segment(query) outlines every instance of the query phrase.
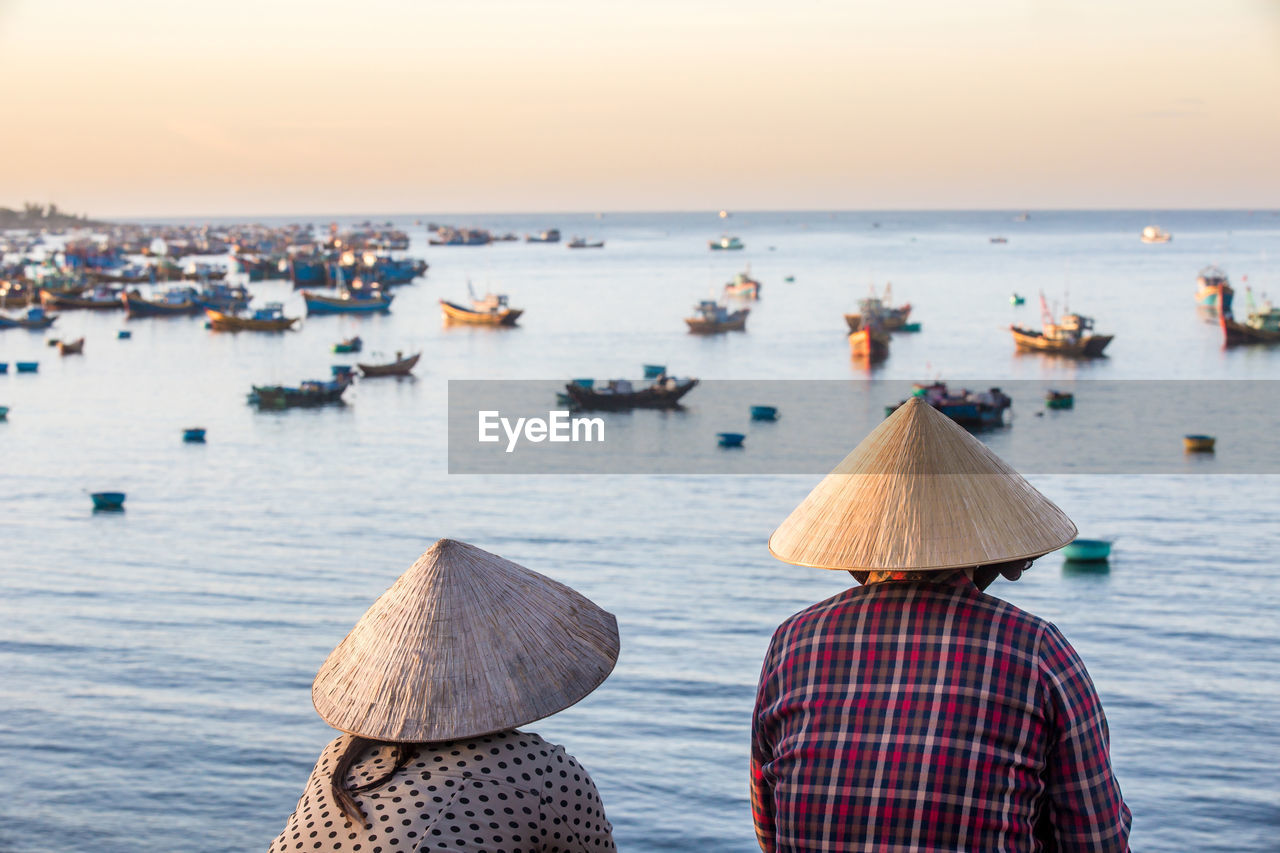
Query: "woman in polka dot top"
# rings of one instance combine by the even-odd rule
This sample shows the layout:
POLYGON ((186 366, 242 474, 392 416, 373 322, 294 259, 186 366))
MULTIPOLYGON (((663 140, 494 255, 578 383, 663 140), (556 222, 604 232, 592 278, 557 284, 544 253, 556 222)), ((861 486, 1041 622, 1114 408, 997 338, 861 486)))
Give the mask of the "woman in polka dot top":
POLYGON ((619 650, 615 619, 583 596, 543 576, 465 543, 441 539, 373 605, 325 662, 313 685, 313 700, 322 718, 344 732, 323 749, 295 811, 269 851, 357 851, 363 853, 448 850, 481 853, 572 853, 615 850, 600 796, 589 774, 562 748, 517 727, 572 705, 596 688, 613 668, 619 650))

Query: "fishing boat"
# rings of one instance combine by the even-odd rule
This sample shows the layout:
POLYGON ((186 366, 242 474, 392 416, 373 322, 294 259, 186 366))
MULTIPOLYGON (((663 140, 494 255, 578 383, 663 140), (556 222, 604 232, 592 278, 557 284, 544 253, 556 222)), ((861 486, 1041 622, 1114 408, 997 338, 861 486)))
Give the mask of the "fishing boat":
POLYGON ((746 271, 737 273, 733 281, 726 284, 724 290, 725 296, 754 300, 759 300, 761 291, 761 283, 751 277, 749 266, 746 271))
POLYGON ((446 246, 455 246, 464 245, 468 246, 487 245, 492 242, 492 236, 490 232, 484 229, 466 228, 456 228, 449 226, 439 226, 435 231, 436 236, 429 238, 429 245, 446 246))
POLYGON ((593 241, 583 238, 575 237, 566 245, 570 249, 580 249, 603 248, 605 244, 604 241, 593 241))
POLYGON ((126 494, 119 492, 101 492, 90 494, 93 505, 95 511, 123 511, 126 498, 126 494))
POLYGON ((873 321, 864 324, 857 330, 850 333, 848 338, 852 357, 857 360, 865 361, 869 363, 879 363, 889 356, 890 333, 877 323, 873 321))
POLYGON ((989 242, 993 244, 1008 244, 1008 239, 1003 236, 994 236, 989 238, 989 242))
POLYGON ((1041 293, 1042 321, 1042 331, 1037 331, 1014 325, 1009 327, 1018 351, 1045 353, 1076 358, 1100 358, 1114 336, 1091 334, 1095 324, 1092 319, 1083 315, 1071 313, 1065 314, 1055 322, 1041 293))
POLYGON ((1207 319, 1211 320, 1217 317, 1220 305, 1229 313, 1232 307, 1233 290, 1229 282, 1227 274, 1217 266, 1209 265, 1200 270, 1197 280, 1198 288, 1195 297, 1197 306, 1207 319))
POLYGON ((526 242, 531 243, 558 243, 561 239, 561 232, 557 229, 549 229, 536 234, 530 234, 525 237, 526 242))
POLYGON ((713 300, 702 300, 694 307, 695 316, 684 318, 691 333, 706 334, 713 334, 731 331, 745 331, 745 325, 750 309, 742 308, 731 312, 725 307, 713 300))
POLYGON ((100 310, 113 310, 123 307, 123 301, 121 293, 113 288, 99 287, 87 295, 74 295, 69 293, 47 290, 41 290, 41 304, 45 308, 100 310))
POLYGON ((59 341, 57 345, 59 351, 62 356, 83 354, 85 339, 82 337, 73 342, 59 341))
POLYGON ((23 317, 12 317, 0 315, 0 329, 13 328, 22 328, 30 330, 41 330, 49 328, 58 319, 58 315, 46 313, 45 309, 41 307, 30 307, 23 317))
POLYGON ((697 378, 679 379, 672 377, 665 377, 648 386, 637 389, 629 380, 622 379, 609 381, 599 388, 590 380, 575 380, 565 386, 565 392, 577 407, 583 410, 623 411, 638 408, 670 409, 678 408, 680 399, 698 384, 697 378))
POLYGON ((1012 293, 1009 298, 1010 304, 1015 307, 1024 305, 1026 301, 1025 297, 1016 293, 1012 293))
POLYGON ((480 300, 472 300, 472 308, 442 299, 440 301, 445 322, 475 325, 498 326, 514 326, 519 317, 523 314, 523 309, 516 309, 509 307, 508 298, 505 294, 494 294, 490 293, 480 300))
POLYGON ((372 364, 356 363, 363 377, 405 376, 409 375, 418 362, 421 356, 421 352, 404 358, 402 352, 396 351, 395 360, 387 364, 372 364))
POLYGON ((126 315, 132 318, 158 316, 188 316, 198 314, 203 308, 194 300, 195 292, 192 288, 170 288, 157 299, 150 300, 143 298, 137 290, 127 291, 121 295, 126 315))
POLYGON ((157 280, 157 272, 156 267, 149 265, 132 265, 128 266, 101 267, 86 270, 86 275, 91 281, 103 284, 120 286, 153 283, 157 280))
POLYGON ((1046 392, 1045 403, 1047 409, 1062 410, 1073 408, 1074 402, 1074 397, 1072 393, 1068 392, 1062 392, 1055 390, 1050 390, 1046 392))
POLYGON ((191 297, 199 308, 210 309, 233 314, 246 310, 252 298, 248 290, 243 285, 214 282, 205 285, 191 297))
POLYGON ((275 386, 254 386, 248 401, 261 409, 284 409, 298 407, 312 407, 342 402, 342 396, 351 383, 349 375, 329 381, 311 380, 302 381, 297 387, 275 386))
POLYGON ((284 316, 282 303, 268 303, 248 316, 226 313, 213 309, 206 309, 205 313, 209 320, 211 328, 218 331, 260 331, 277 332, 289 330, 299 319, 284 316))
POLYGON ((333 345, 332 350, 335 353, 356 353, 362 351, 362 339, 358 336, 343 340, 333 345))
POLYGON ((1144 228, 1140 236, 1141 242, 1148 244, 1161 244, 1171 242, 1172 236, 1170 233, 1157 226, 1152 225, 1144 228))
POLYGON ((358 279, 348 288, 341 288, 338 296, 329 296, 305 290, 301 293, 305 303, 308 315, 351 313, 384 313, 389 310, 393 295, 378 288, 363 286, 358 279))
POLYGON ((866 321, 873 318, 882 330, 889 332, 898 331, 907 323, 912 307, 909 302, 897 307, 892 305, 892 284, 887 282, 882 297, 876 297, 873 287, 871 296, 859 301, 857 313, 844 314, 844 318, 851 332, 858 332, 866 321))
POLYGON ((1250 310, 1247 323, 1240 323, 1234 319, 1230 300, 1225 295, 1225 285, 1218 285, 1220 292, 1218 303, 1225 307, 1218 312, 1218 318, 1225 346, 1280 342, 1280 312, 1276 311, 1269 303, 1264 303, 1264 310, 1254 310, 1251 292, 1247 292, 1250 310))
POLYGON ((1112 549, 1112 541, 1105 540, 1077 538, 1062 549, 1062 554, 1067 561, 1076 562, 1103 562, 1108 560, 1112 549))
POLYGON ((737 236, 724 235, 720 238, 708 241, 709 248, 713 251, 736 250, 742 250, 745 246, 737 236))
POLYGON ((312 255, 295 255, 289 260, 290 277, 295 288, 325 286, 329 283, 326 263, 323 257, 312 255))
MULTIPOLYGON (((973 392, 964 388, 958 393, 951 392, 943 381, 926 385, 918 384, 913 385, 913 396, 922 397, 928 404, 960 425, 969 428, 986 428, 1004 425, 1005 412, 1011 408, 1012 400, 996 386, 985 392, 973 392)), ((887 417, 907 401, 903 400, 895 405, 886 406, 885 411, 887 417)))

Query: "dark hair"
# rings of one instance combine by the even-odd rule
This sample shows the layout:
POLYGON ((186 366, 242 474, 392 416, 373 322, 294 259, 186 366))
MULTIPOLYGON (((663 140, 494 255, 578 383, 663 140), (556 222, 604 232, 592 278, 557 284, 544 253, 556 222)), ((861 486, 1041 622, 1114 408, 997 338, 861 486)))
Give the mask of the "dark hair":
POLYGON ((340 755, 329 778, 330 793, 333 800, 351 823, 360 826, 367 825, 367 819, 352 794, 372 789, 383 783, 407 764, 417 751, 417 745, 409 743, 395 743, 368 739, 352 735, 346 746, 340 755), (350 767, 365 750, 371 747, 377 747, 392 746, 395 751, 394 765, 378 776, 358 786, 348 787, 345 780, 350 767))

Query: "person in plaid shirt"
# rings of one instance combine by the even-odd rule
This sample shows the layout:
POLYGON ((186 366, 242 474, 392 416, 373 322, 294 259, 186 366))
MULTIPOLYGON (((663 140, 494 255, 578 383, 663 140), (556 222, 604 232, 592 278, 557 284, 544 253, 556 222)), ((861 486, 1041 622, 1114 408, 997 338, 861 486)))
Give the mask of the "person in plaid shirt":
POLYGON ((877 428, 791 515, 770 539, 770 551, 788 563, 850 571, 862 584, 789 617, 775 632, 762 669, 752 727, 751 798, 757 839, 767 853, 859 851, 1128 851, 1130 815, 1111 767, 1107 724, 1094 685, 1075 651, 1054 625, 981 591, 999 574, 1015 580, 1034 558, 1071 542, 1077 531, 1068 518, 981 443, 921 401, 904 406, 877 428))

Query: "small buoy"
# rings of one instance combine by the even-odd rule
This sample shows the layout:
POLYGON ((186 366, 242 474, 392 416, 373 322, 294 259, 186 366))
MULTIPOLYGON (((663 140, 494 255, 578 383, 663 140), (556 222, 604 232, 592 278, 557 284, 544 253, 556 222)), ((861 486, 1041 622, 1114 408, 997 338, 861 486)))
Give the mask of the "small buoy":
POLYGON ((746 435, 738 433, 717 433, 719 447, 730 448, 742 447, 746 435))
POLYGON ((197 427, 195 428, 185 428, 183 431, 183 441, 190 443, 205 443, 206 429, 197 427))

